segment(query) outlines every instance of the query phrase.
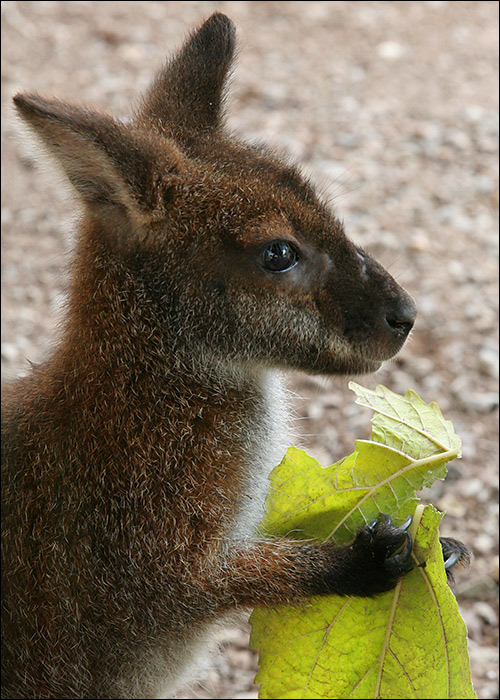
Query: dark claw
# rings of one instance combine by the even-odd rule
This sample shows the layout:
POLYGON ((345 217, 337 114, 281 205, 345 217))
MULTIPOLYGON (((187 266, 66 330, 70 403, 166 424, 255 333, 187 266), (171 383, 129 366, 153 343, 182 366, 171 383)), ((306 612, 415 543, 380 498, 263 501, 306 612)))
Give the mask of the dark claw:
POLYGON ((445 570, 451 569, 459 560, 461 555, 457 552, 455 552, 448 557, 444 563, 444 566, 445 570))
POLYGON ((413 518, 414 517, 410 514, 405 521, 400 527, 401 530, 406 531, 410 526, 412 522, 413 518))
POLYGON ((387 514, 383 513, 379 513, 379 518, 382 518, 384 524, 388 526, 390 526, 392 525, 392 521, 391 517, 387 514))
POLYGON ((389 556, 386 560, 386 565, 387 567, 396 571, 398 570, 406 572, 410 571, 413 567, 413 564, 410 558, 413 544, 411 535, 405 531, 406 539, 402 550, 389 556))
MULTIPOLYGON (((378 517, 374 520, 367 526, 370 531, 373 532, 378 524, 383 524, 389 527, 392 525, 392 518, 388 515, 384 513, 379 513, 378 517)), ((402 531, 406 531, 412 523, 413 517, 412 515, 409 515, 405 522, 399 527, 397 529, 402 531)))
POLYGON ((383 524, 390 526, 392 523, 392 518, 388 515, 383 513, 379 513, 378 517, 374 520, 367 526, 370 531, 373 532, 378 524, 383 524))

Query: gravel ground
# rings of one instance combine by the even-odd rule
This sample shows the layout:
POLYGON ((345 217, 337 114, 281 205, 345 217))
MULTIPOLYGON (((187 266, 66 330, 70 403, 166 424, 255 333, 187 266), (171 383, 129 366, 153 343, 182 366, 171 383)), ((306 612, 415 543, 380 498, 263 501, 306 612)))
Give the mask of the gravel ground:
MULTIPOLYGON (((31 90, 88 103, 120 115, 146 85, 166 54, 178 45, 187 31, 216 9, 226 12, 238 25, 240 56, 229 101, 231 127, 242 134, 285 148, 293 158, 299 159, 344 220, 350 236, 376 256, 416 299, 420 313, 410 343, 397 359, 363 382, 371 387, 380 382, 401 393, 411 387, 427 401, 436 400, 463 439, 463 459, 451 465, 447 482, 439 482, 425 497, 447 513, 441 532, 459 537, 474 550, 471 569, 458 572, 456 593, 469 630, 473 679, 479 698, 498 698, 498 450, 498 160, 498 3, 494 2, 309 2, 2 2, 2 192, 2 372, 5 380, 26 368, 26 358, 36 362, 46 355, 58 321, 66 280, 64 271, 75 204, 62 183, 31 163, 30 149, 20 140, 11 116, 9 101, 15 90, 31 90)), ((354 439, 368 434, 369 413, 353 405, 345 380, 329 381, 299 375, 291 378, 302 445, 325 465, 352 451, 354 439)), ((246 626, 227 629, 220 638, 224 653, 203 684, 185 693, 183 697, 257 698, 253 680, 257 657, 249 650, 246 626)))

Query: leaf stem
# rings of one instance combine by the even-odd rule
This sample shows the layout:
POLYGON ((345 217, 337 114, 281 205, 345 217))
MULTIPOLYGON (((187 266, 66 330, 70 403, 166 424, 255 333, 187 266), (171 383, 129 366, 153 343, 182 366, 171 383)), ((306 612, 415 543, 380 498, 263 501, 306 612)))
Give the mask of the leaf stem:
POLYGON ((415 542, 416 535, 424 510, 426 506, 423 504, 418 504, 416 508, 414 513, 412 522, 408 531, 412 538, 412 541, 415 542))

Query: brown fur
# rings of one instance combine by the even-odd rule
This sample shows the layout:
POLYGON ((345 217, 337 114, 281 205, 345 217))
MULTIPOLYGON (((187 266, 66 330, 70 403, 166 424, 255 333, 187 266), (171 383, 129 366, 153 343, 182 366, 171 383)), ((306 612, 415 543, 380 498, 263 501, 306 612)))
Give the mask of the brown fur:
POLYGON ((416 316, 412 300, 378 264, 346 238, 342 227, 298 171, 263 149, 235 141, 223 128, 221 106, 234 46, 234 27, 224 15, 214 13, 161 72, 129 124, 103 114, 34 95, 15 96, 16 109, 67 174, 85 206, 75 252, 63 337, 50 359, 5 390, 3 410, 3 565, 2 570, 3 698, 79 698, 156 697, 161 691, 175 694, 212 623, 237 607, 293 601, 317 593, 370 595, 393 586, 407 568, 407 557, 391 554, 408 536, 385 522, 362 530, 350 548, 257 538, 252 534, 261 517, 268 473, 288 446, 286 398, 281 381, 282 368, 336 374, 372 371, 401 348, 416 316), (259 255, 266 242, 286 239, 299 250, 299 264, 284 273, 263 269, 259 255))

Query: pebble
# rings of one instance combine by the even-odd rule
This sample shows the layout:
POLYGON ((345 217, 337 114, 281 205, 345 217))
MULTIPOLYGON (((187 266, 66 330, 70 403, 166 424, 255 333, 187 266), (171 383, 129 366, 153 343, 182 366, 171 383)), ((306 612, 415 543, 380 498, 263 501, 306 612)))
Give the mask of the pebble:
POLYGON ((415 379, 419 380, 431 374, 434 370, 434 362, 430 358, 417 356, 412 358, 408 363, 408 369, 411 374, 415 379))
POLYGON ((477 601, 473 607, 475 613, 489 625, 493 627, 498 626, 498 617, 495 611, 492 606, 487 603, 483 601, 477 601))
POLYGON ((498 580, 490 577, 482 578, 469 578, 457 588, 457 595, 465 599, 476 599, 490 596, 493 594, 497 595, 498 580))
POLYGON ((410 244, 409 246, 411 251, 420 252, 428 252, 433 249, 432 243, 428 236, 424 233, 420 233, 413 236, 410 240, 410 244))
POLYGON ((471 144, 470 138, 467 133, 459 129, 451 129, 446 132, 445 143, 447 143, 459 150, 466 150, 470 148, 471 144))
POLYGON ((401 58, 407 55, 408 51, 408 47, 396 41, 386 41, 381 43, 377 47, 377 52, 380 57, 389 60, 396 60, 401 58))
POLYGON ((4 225, 11 223, 13 219, 13 215, 11 210, 7 207, 2 207, 1 212, 1 224, 4 225))
POLYGON ((478 123, 483 119, 485 111, 484 106, 471 104, 464 108, 461 115, 467 121, 473 123, 478 123))
POLYGON ((461 397, 463 406, 465 410, 472 413, 474 412, 482 414, 490 413, 499 406, 499 392, 470 392, 461 397))
POLYGON ((311 420, 319 420, 324 414, 324 408, 320 401, 311 401, 307 404, 306 411, 307 417, 311 420))
POLYGON ((479 371, 486 375, 496 379, 499 377, 499 352, 498 347, 496 348, 486 346, 480 349, 478 359, 478 367, 479 371))
POLYGON ((2 359, 9 362, 13 362, 17 360, 19 355, 18 348, 14 343, 8 342, 1 342, 1 355, 2 359))
POLYGON ((478 478, 472 477, 462 482, 460 490, 463 496, 470 498, 474 498, 484 490, 484 485, 482 481, 478 478))
POLYGON ((449 493, 445 493, 441 499, 439 503, 439 509, 445 511, 449 515, 453 517, 460 518, 464 518, 467 514, 467 506, 461 501, 456 498, 453 494, 449 493))
POLYGON ((494 549, 495 545, 494 539, 485 533, 481 533, 475 537, 473 544, 474 550, 476 550, 482 554, 487 554, 491 553, 494 549))
POLYGON ((489 194, 494 192, 496 185, 495 181, 490 177, 482 174, 477 176, 473 179, 475 184, 478 192, 482 194, 489 194))
POLYGON ((237 649, 231 646, 226 649, 226 655, 228 659, 235 668, 246 670, 250 670, 254 665, 254 661, 251 655, 249 655, 247 649, 237 649))

